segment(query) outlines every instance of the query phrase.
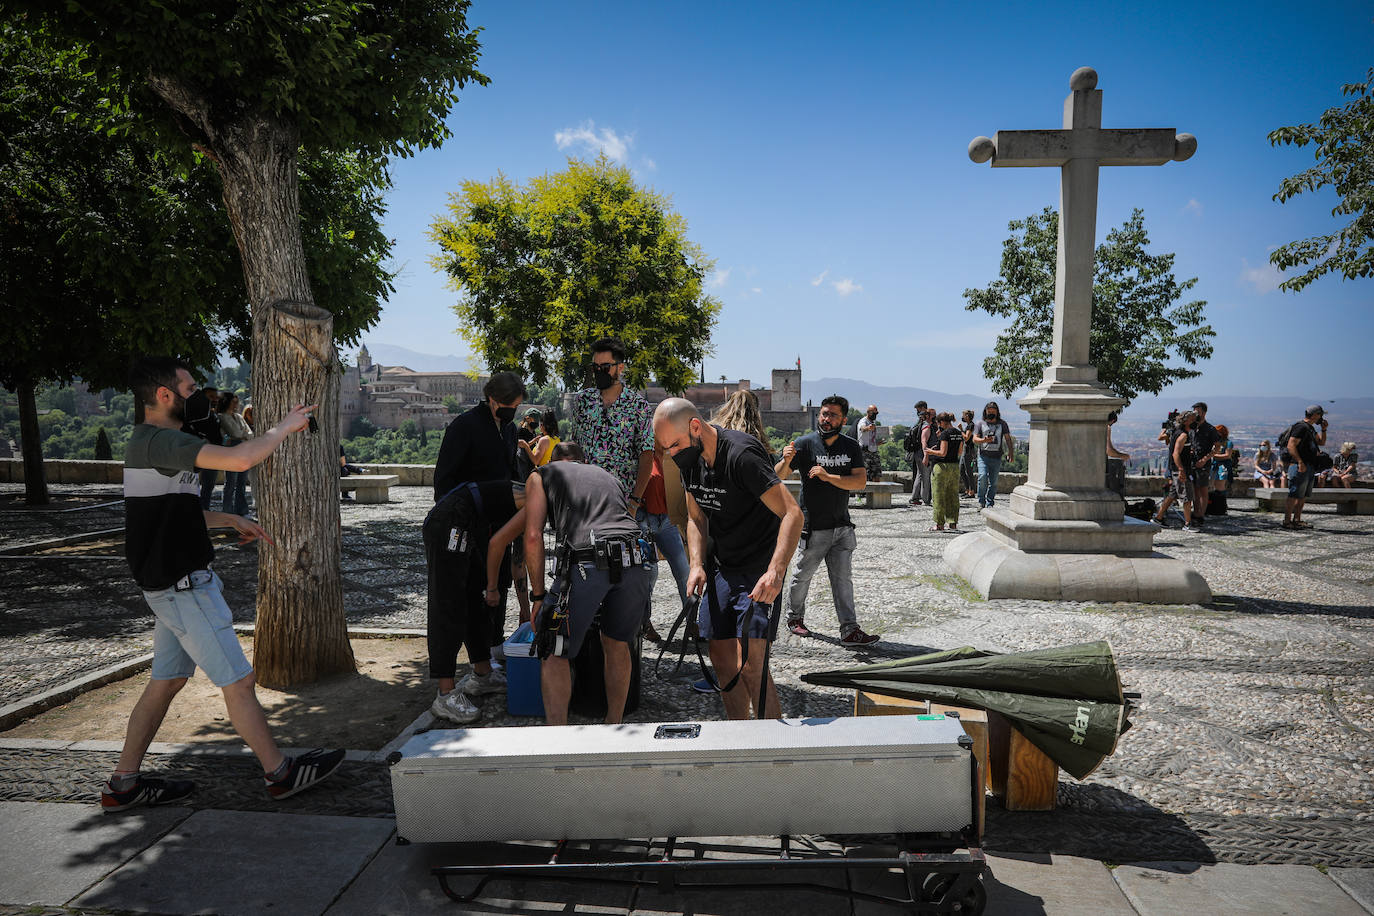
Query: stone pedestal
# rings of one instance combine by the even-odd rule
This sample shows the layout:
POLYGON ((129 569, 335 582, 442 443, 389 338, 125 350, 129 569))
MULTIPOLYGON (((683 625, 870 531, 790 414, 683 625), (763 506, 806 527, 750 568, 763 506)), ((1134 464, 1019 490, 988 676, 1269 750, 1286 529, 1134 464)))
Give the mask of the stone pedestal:
POLYGON ((1046 380, 1019 404, 1031 415, 1028 481, 1012 491, 1009 507, 984 510, 985 531, 966 534, 952 542, 943 554, 947 564, 986 598, 1197 604, 1211 601, 1211 592, 1202 576, 1182 562, 1153 552, 1153 539, 1160 526, 1124 516, 1122 498, 1105 487, 1107 414, 1124 403, 1096 382, 1094 367, 1051 366, 1045 370, 1046 380))
POLYGON ((1122 498, 1106 487, 1107 414, 1126 403, 1099 382, 1090 355, 1096 208, 1100 166, 1154 166, 1190 158, 1196 149, 1196 138, 1167 129, 1104 130, 1101 126, 1102 96, 1095 71, 1084 66, 1070 77, 1071 94, 1064 101, 1062 130, 999 131, 995 138, 978 137, 968 146, 974 162, 992 161, 993 167, 1060 167, 1061 173, 1052 358, 1041 383, 1019 405, 1031 415, 1027 481, 1013 490, 1008 509, 985 509, 986 531, 960 536, 944 552, 947 564, 986 598, 1173 603, 1206 603, 1212 598, 1203 577, 1183 563, 1152 552, 1157 525, 1124 517, 1122 498))

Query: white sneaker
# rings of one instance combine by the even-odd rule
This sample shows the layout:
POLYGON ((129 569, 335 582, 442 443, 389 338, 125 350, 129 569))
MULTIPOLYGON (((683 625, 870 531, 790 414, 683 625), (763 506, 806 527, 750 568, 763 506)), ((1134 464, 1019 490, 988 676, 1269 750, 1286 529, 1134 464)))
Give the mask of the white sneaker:
POLYGON ((467 724, 475 721, 481 717, 481 712, 460 690, 456 689, 447 694, 438 694, 431 706, 431 712, 436 717, 460 724, 467 724))
POLYGON ((458 684, 456 690, 471 697, 506 691, 507 685, 507 679, 505 674, 501 669, 493 667, 489 674, 479 675, 475 670, 468 673, 458 684))

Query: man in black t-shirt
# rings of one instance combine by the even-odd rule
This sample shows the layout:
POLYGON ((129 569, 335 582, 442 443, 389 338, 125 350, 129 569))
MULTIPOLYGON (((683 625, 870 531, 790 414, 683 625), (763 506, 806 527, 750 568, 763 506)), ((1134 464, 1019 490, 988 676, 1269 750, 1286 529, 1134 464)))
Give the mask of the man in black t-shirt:
POLYGON ((1308 523, 1303 522, 1301 516, 1306 500, 1313 487, 1315 472, 1313 465, 1322 445, 1326 442, 1328 422, 1320 405, 1311 405, 1306 409, 1304 418, 1294 423, 1287 432, 1287 439, 1281 455, 1289 482, 1289 494, 1285 504, 1285 516, 1282 526, 1286 529, 1304 529, 1313 527, 1308 523))
POLYGON ((284 756, 275 743, 256 695, 253 672, 232 629, 232 614, 222 596, 220 579, 208 568, 214 554, 207 528, 234 528, 244 544, 269 537, 257 523, 236 515, 200 509, 198 468, 244 472, 268 457, 287 436, 307 428, 311 407, 297 405, 274 428, 233 448, 210 444, 183 430, 186 403, 197 390, 187 366, 169 358, 143 357, 130 368, 137 422, 126 445, 124 474, 126 559, 155 619, 150 679, 131 714, 118 764, 102 792, 101 809, 110 814, 140 806, 176 803, 195 790, 189 781, 142 775, 140 765, 176 694, 198 667, 222 691, 230 721, 263 766, 266 791, 275 799, 284 799, 321 781, 341 765, 345 752, 316 750, 293 757, 284 756))
POLYGON ((780 716, 775 689, 766 668, 767 646, 776 634, 776 615, 788 562, 796 547, 803 523, 802 512, 777 475, 764 444, 752 436, 706 423, 690 400, 671 397, 657 406, 653 423, 656 445, 669 453, 681 471, 688 506, 689 594, 705 594, 699 615, 700 633, 709 640, 711 659, 720 683, 731 686, 721 694, 729 719, 780 716), (757 710, 758 696, 766 689, 765 710, 757 710))
POLYGON ((803 637, 812 635, 804 621, 805 604, 812 578, 821 562, 825 561, 840 628, 840 644, 858 648, 877 642, 879 637, 864 633, 856 620, 851 564, 856 539, 848 508, 849 493, 863 490, 867 480, 863 451, 859 443, 841 432, 848 413, 848 400, 835 394, 822 399, 817 431, 785 445, 775 471, 783 481, 796 469, 802 480, 800 505, 805 519, 787 596, 789 631, 803 637))
POLYGON ((1206 420, 1208 407, 1206 403, 1199 401, 1192 408, 1197 417, 1191 433, 1191 442, 1193 465, 1189 472, 1193 483, 1194 497, 1194 516, 1197 528, 1203 526, 1208 507, 1211 482, 1212 452, 1221 438, 1215 427, 1206 420))
POLYGON ((655 579, 654 561, 642 556, 640 562, 634 562, 635 550, 642 549, 640 528, 628 509, 628 498, 621 483, 605 469, 576 461, 552 461, 530 474, 526 487, 525 549, 532 582, 544 582, 545 554, 543 535, 546 520, 551 522, 561 552, 550 594, 531 594, 536 633, 545 628, 560 609, 565 615, 558 627, 563 638, 561 651, 541 659, 541 684, 546 720, 549 725, 565 725, 572 688, 570 659, 576 657, 594 620, 599 621, 607 707, 606 724, 621 723, 631 681, 633 661, 630 646, 639 630, 655 579), (555 596, 561 602, 557 608, 551 604, 555 596))

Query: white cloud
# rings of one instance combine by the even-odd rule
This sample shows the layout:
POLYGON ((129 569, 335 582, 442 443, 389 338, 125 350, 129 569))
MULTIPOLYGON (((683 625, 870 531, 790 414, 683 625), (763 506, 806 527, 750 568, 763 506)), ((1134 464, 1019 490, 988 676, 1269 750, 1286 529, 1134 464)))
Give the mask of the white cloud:
POLYGON ((850 278, 846 278, 836 281, 831 281, 831 285, 834 287, 841 297, 846 297, 855 292, 861 292, 863 288, 861 284, 857 284, 850 278))
POLYGON ((827 269, 810 281, 812 286, 819 286, 825 279, 829 272, 827 269))
POLYGON ((760 294, 762 291, 762 289, 758 287, 751 287, 751 291, 755 294, 760 294))
POLYGON ((645 169, 649 171, 656 171, 657 167, 656 162, 651 158, 645 157, 642 164, 645 169))
POLYGON ((721 288, 727 284, 732 268, 726 268, 723 270, 716 270, 707 285, 712 288, 721 288))
MULTIPOLYGON (((634 139, 634 134, 618 134, 613 128, 603 127, 598 130, 594 122, 589 119, 577 127, 556 131, 554 139, 560 150, 572 147, 582 148, 590 152, 604 152, 611 160, 626 164, 634 139)), ((650 168, 655 167, 650 160, 650 168)))
POLYGON ((1005 329, 1000 323, 984 323, 961 328, 938 330, 924 332, 917 336, 900 339, 895 342, 898 346, 909 349, 973 349, 989 351, 994 347, 997 338, 1005 329))
POLYGON ((1242 270, 1240 276, 1241 282, 1249 286, 1256 292, 1262 295, 1274 291, 1283 279, 1281 272, 1272 264, 1267 262, 1259 266, 1251 267, 1246 259, 1242 258, 1242 270))
POLYGON ((1196 216, 1201 216, 1203 212, 1203 205, 1195 198, 1191 198, 1183 208, 1184 213, 1190 213, 1196 216))

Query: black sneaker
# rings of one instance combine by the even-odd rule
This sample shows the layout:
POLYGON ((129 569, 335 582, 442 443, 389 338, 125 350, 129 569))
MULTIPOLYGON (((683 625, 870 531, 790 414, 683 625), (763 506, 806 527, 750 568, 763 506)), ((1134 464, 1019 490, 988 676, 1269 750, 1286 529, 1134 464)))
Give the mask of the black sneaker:
POLYGON ((316 785, 337 770, 343 761, 346 752, 342 749, 330 751, 315 749, 290 759, 290 765, 286 774, 279 780, 264 776, 267 791, 276 800, 282 800, 316 785))
POLYGON ((140 774, 133 787, 122 792, 115 792, 108 782, 103 786, 101 797, 101 806, 104 813, 117 813, 141 806, 155 806, 175 803, 191 795, 195 789, 194 783, 188 780, 165 779, 160 777, 146 776, 140 774))

